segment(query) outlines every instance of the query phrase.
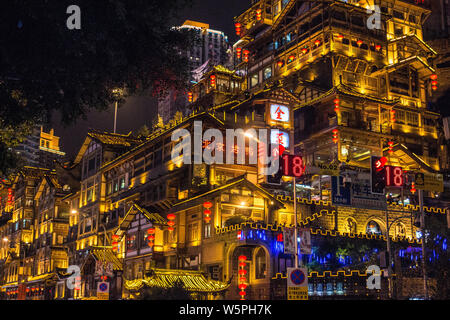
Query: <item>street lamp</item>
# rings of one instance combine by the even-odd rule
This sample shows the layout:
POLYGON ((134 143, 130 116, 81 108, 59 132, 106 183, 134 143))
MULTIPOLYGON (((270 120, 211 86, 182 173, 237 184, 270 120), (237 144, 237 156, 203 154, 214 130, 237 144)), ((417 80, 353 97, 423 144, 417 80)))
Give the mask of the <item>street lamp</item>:
POLYGON ((117 115, 118 106, 118 102, 123 95, 123 89, 119 88, 115 88, 112 90, 112 94, 115 100, 115 105, 114 122, 114 127, 113 132, 116 133, 117 115))

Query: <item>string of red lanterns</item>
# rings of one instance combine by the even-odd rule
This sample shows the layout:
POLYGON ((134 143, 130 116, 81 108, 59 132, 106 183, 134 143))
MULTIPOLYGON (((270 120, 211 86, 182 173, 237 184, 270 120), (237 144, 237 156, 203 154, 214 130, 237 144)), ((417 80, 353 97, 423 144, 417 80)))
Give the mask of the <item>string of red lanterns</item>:
POLYGON ((237 46, 236 51, 237 59, 240 60, 241 58, 242 48, 238 47, 237 46))
POLYGON ((117 235, 112 235, 112 248, 113 252, 118 252, 118 244, 119 236, 117 235))
POLYGON ((245 62, 248 62, 249 58, 249 55, 250 51, 246 49, 244 49, 243 52, 243 57, 245 62))
POLYGON ((389 154, 392 154, 393 152, 393 147, 394 143, 393 141, 389 141, 388 143, 388 147, 389 151, 388 149, 389 154))
POLYGON ((338 129, 333 129, 332 131, 333 135, 333 139, 332 139, 335 144, 338 142, 338 129))
POLYGON ((391 109, 390 112, 390 117, 391 123, 395 123, 396 122, 395 113, 396 113, 395 110, 391 109))
POLYGON ((205 201, 203 204, 204 209, 205 208, 203 212, 204 214, 204 219, 205 223, 209 223, 211 220, 211 212, 210 208, 214 205, 209 201, 205 201))
POLYGON ((245 290, 247 287, 247 283, 246 285, 247 280, 246 276, 247 272, 247 270, 245 270, 247 257, 245 255, 241 255, 238 257, 239 265, 239 269, 238 273, 239 275, 239 283, 238 287, 240 290, 239 294, 241 297, 240 301, 241 300, 245 300, 246 293, 245 290))
POLYGON ((175 221, 174 222, 175 218, 175 214, 171 213, 167 215, 167 219, 169 220, 168 223, 168 227, 169 225, 168 230, 170 231, 174 231, 175 221))
POLYGON ((188 92, 188 102, 192 102, 193 100, 193 93, 192 92, 188 92))
POLYGON ((155 229, 154 227, 150 227, 147 231, 148 235, 147 237, 148 239, 148 245, 151 249, 152 247, 153 249, 155 237, 155 229))
POLYGON ((257 9, 256 12, 256 18, 259 22, 260 21, 262 17, 261 18, 262 11, 261 9, 257 9))
POLYGON ((241 34, 241 23, 237 22, 236 24, 235 22, 236 35, 240 36, 241 34))
POLYGON ((336 113, 340 112, 340 100, 341 99, 337 98, 333 100, 334 104, 334 110, 336 113))
POLYGON ((411 186, 410 192, 413 194, 415 194, 416 190, 417 191, 415 187, 415 182, 413 182, 412 181, 411 186))
POLYGON ((216 85, 216 77, 215 75, 211 75, 210 78, 210 82, 211 86, 215 87, 216 85))
POLYGON ((433 74, 430 76, 432 88, 433 91, 436 91, 437 89, 438 82, 437 81, 438 77, 437 74, 433 74))

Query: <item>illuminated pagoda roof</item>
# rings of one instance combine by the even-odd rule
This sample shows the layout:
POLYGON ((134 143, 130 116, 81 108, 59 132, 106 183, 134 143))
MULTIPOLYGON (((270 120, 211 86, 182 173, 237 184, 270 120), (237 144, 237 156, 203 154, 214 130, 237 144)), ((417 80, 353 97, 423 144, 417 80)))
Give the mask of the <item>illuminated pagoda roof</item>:
POLYGON ((133 145, 141 142, 141 140, 131 136, 131 132, 126 135, 122 134, 113 133, 105 132, 100 132, 92 131, 87 134, 88 136, 102 144, 106 145, 110 145, 131 146, 133 145))
MULTIPOLYGON (((408 168, 409 170, 416 169, 420 168, 428 172, 433 173, 438 173, 439 171, 431 167, 424 159, 407 148, 404 144, 399 143, 394 145, 392 150, 397 157, 390 157, 399 163, 397 164, 404 168, 408 168)), ((389 156, 388 152, 389 148, 385 148, 384 151, 385 156, 389 156)))
POLYGON ((287 103, 291 103, 298 104, 301 102, 299 98, 284 88, 281 81, 278 81, 272 84, 267 84, 264 89, 258 91, 254 93, 252 93, 244 100, 239 101, 235 100, 230 102, 227 102, 222 105, 219 105, 213 108, 216 110, 228 106, 233 102, 236 104, 232 106, 231 105, 230 110, 233 110, 239 107, 252 100, 259 99, 268 99, 272 98, 283 101, 287 103))
POLYGON ((371 76, 377 76, 385 71, 391 72, 399 69, 409 65, 413 66, 418 72, 422 73, 424 77, 426 77, 436 72, 437 71, 433 68, 425 61, 420 57, 418 56, 412 56, 398 61, 397 63, 389 65, 372 73, 371 76))
POLYGON ((329 96, 334 96, 332 95, 338 94, 355 98, 358 98, 374 102, 375 103, 381 103, 386 105, 393 106, 399 103, 401 101, 398 99, 393 100, 387 99, 381 99, 367 94, 363 94, 345 85, 341 84, 334 87, 329 90, 316 98, 298 106, 294 110, 313 105, 313 104, 318 103, 323 99, 329 96))
POLYGON ((152 213, 135 203, 129 208, 129 209, 119 226, 115 234, 122 237, 125 232, 128 228, 135 217, 136 213, 141 213, 150 221, 155 225, 166 225, 168 220, 164 218, 158 213, 152 213))
POLYGON ((129 280, 124 280, 124 287, 128 290, 138 290, 144 286, 151 287, 165 288, 170 288, 174 286, 180 282, 187 291, 195 293, 211 293, 220 292, 228 289, 231 283, 227 283, 219 281, 207 279, 203 273, 198 271, 173 269, 158 269, 154 268, 149 271, 147 276, 143 279, 129 280))
POLYGON ((393 43, 398 42, 404 40, 411 40, 417 44, 421 49, 430 52, 434 56, 438 55, 437 54, 437 52, 429 45, 418 37, 417 36, 416 34, 411 34, 409 35, 404 35, 400 37, 393 39, 389 40, 390 43, 393 43))
POLYGON ((122 134, 106 132, 102 132, 94 130, 88 132, 86 137, 74 161, 75 165, 80 162, 91 141, 95 141, 105 147, 112 149, 126 150, 129 148, 142 143, 143 140, 135 137, 131 135, 131 131, 127 134, 122 134))
POLYGON ((273 195, 263 188, 257 185, 246 179, 245 175, 243 175, 230 180, 224 185, 203 193, 190 198, 185 200, 178 203, 173 206, 174 210, 181 210, 186 207, 190 205, 194 205, 201 204, 206 197, 213 197, 218 195, 228 189, 234 188, 239 185, 241 187, 246 187, 254 191, 260 193, 264 197, 269 199, 276 203, 281 207, 284 207, 284 204, 280 201, 273 195))
POLYGON ((119 271, 123 270, 123 266, 122 262, 118 259, 114 252, 110 248, 106 247, 92 247, 91 252, 95 259, 98 261, 105 263, 112 263, 113 267, 114 270, 118 270, 119 271))

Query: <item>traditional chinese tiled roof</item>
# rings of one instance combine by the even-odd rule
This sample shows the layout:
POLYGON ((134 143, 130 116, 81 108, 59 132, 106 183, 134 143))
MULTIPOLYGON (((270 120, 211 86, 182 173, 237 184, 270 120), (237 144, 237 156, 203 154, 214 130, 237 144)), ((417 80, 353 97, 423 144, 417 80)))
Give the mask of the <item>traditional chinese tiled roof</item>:
POLYGON ((94 140, 102 144, 107 145, 117 146, 121 146, 130 147, 143 141, 139 139, 131 136, 131 132, 126 135, 114 133, 104 132, 91 131, 87 135, 94 140))
POLYGON ((174 205, 174 210, 180 210, 180 208, 193 203, 194 206, 197 201, 201 201, 206 197, 210 197, 215 196, 223 192, 228 189, 233 188, 237 186, 244 186, 249 188, 249 189, 257 191, 265 197, 271 199, 275 203, 282 207, 285 205, 280 201, 273 195, 263 188, 255 184, 248 180, 247 180, 245 176, 240 176, 233 179, 229 180, 227 184, 216 188, 201 194, 182 201, 174 205))
POLYGON ((92 247, 91 251, 96 260, 105 263, 112 263, 113 267, 114 270, 118 270, 119 271, 123 270, 123 266, 122 262, 121 262, 110 248, 100 247, 92 247))
POLYGON ((204 274, 198 271, 167 269, 150 269, 150 275, 144 279, 130 280, 126 280, 124 283, 124 287, 129 290, 138 290, 144 286, 150 287, 167 288, 174 287, 177 283, 181 283, 186 290, 190 292, 208 293, 219 292, 229 289, 230 283, 207 279, 204 274))

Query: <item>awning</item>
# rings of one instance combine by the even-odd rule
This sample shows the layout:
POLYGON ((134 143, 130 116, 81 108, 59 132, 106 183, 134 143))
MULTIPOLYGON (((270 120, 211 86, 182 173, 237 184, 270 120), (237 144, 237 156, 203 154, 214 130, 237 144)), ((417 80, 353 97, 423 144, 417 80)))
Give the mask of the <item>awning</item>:
POLYGON ((157 287, 166 289, 174 286, 179 281, 188 292, 209 293, 221 292, 229 288, 230 283, 207 279, 204 274, 198 271, 171 269, 150 269, 150 276, 144 279, 130 280, 125 280, 124 287, 128 290, 138 290, 144 286, 151 287, 157 287))

